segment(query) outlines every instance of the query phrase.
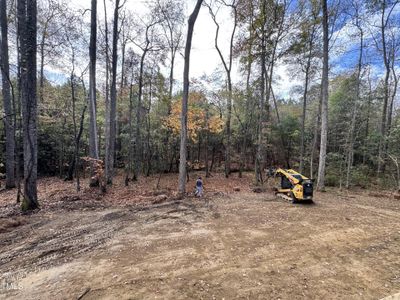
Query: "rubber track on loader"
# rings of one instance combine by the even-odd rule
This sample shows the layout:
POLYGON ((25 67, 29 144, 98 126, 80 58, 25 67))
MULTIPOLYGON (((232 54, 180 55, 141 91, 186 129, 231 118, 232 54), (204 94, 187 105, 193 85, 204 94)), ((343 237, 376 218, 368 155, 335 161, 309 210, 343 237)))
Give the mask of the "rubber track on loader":
POLYGON ((294 200, 292 198, 286 195, 281 193, 278 193, 275 195, 286 200, 290 201, 294 200))

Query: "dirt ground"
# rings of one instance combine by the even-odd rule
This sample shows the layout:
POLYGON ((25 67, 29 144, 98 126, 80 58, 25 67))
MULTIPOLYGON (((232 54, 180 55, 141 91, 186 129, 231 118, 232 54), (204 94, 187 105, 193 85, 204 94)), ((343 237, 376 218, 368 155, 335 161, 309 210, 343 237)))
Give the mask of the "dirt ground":
POLYGON ((219 175, 205 181, 206 195, 201 199, 190 197, 179 200, 167 186, 177 178, 169 174, 162 177, 160 188, 155 193, 154 188, 157 178, 145 178, 138 184, 124 187, 122 182, 103 196, 90 188, 75 194, 73 185, 54 178, 40 179, 39 192, 42 210, 28 215, 21 214, 15 201, 14 191, 0 191, 0 298, 7 299, 380 299, 400 292, 400 201, 387 193, 383 198, 380 194, 359 190, 348 193, 335 190, 315 194, 315 204, 294 204, 274 196, 272 192, 256 193, 251 192, 251 173, 246 178, 227 180, 219 175))

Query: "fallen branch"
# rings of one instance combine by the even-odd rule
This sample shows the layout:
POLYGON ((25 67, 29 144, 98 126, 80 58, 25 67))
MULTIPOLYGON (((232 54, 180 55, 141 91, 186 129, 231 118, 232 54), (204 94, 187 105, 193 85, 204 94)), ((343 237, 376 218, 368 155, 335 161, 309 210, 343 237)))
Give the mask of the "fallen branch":
POLYGON ((81 300, 91 289, 89 286, 88 288, 86 288, 84 292, 77 298, 77 300, 81 300))

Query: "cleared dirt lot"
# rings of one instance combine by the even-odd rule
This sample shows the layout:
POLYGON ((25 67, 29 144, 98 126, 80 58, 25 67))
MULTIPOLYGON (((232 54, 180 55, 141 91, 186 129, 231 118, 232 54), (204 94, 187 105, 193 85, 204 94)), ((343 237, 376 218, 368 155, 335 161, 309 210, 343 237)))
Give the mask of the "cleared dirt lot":
MULTIPOLYGON (((29 216, 5 216, 0 220, 14 223, 3 226, 0 235, 0 254, 1 286, 0 297, 10 299, 160 299, 377 299, 400 292, 400 201, 389 197, 376 198, 363 191, 344 194, 334 190, 316 195, 314 205, 294 205, 269 193, 255 194, 246 189, 235 193, 210 193, 202 200, 191 198, 183 200, 169 199, 159 204, 125 205, 111 205, 97 200, 100 204, 72 210, 64 203, 57 211, 44 209, 40 212, 29 216)), ((66 203, 77 200, 67 198, 66 203)))

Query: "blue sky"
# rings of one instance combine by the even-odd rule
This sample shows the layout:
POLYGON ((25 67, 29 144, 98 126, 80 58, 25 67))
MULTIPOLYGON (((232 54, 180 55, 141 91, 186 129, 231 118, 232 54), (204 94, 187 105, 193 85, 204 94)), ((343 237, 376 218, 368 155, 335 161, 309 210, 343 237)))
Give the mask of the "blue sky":
MULTIPOLYGON (((222 70, 222 65, 217 52, 214 47, 214 41, 215 27, 209 15, 207 8, 202 7, 195 26, 191 56, 190 77, 197 78, 205 74, 210 75, 217 69, 222 70)), ((351 20, 347 19, 346 24, 335 32, 334 44, 330 54, 330 62, 332 75, 336 75, 341 72, 350 70, 355 68, 358 58, 359 42, 358 38, 352 37, 356 28, 351 25, 351 20)), ((366 33, 365 45, 367 50, 363 63, 372 63, 374 72, 373 76, 377 78, 383 74, 383 65, 381 54, 376 51, 372 36, 377 29, 372 25, 380 19, 377 15, 370 18, 367 22, 371 23, 366 33)), ((283 97, 289 97, 291 89, 298 85, 302 85, 302 79, 293 79, 290 75, 286 65, 281 61, 277 62, 275 77, 276 77, 274 89, 277 95, 283 97)), ((228 56, 229 39, 231 31, 231 19, 229 9, 221 9, 217 16, 218 20, 223 20, 221 24, 219 44, 224 55, 228 56)), ((128 8, 140 15, 146 13, 148 8, 145 0, 128 0, 126 4, 128 8)), ((46 74, 52 81, 61 83, 69 76, 64 76, 57 67, 46 66, 46 74)), ((176 83, 175 90, 179 90, 181 86, 183 69, 183 59, 181 55, 177 56, 175 75, 176 83)), ((90 7, 90 0, 71 0, 71 5, 77 8, 85 9, 90 7)), ((238 71, 238 63, 234 62, 233 77, 234 82, 238 83, 244 80, 238 71)), ((189 0, 186 9, 186 16, 192 11, 195 1, 189 0)), ((400 19, 400 4, 393 13, 393 18, 400 19)), ((102 11, 102 1, 99 1, 99 19, 103 18, 102 11)), ((111 6, 107 10, 112 11, 111 6)), ((167 76, 167 67, 165 70, 167 76)))

